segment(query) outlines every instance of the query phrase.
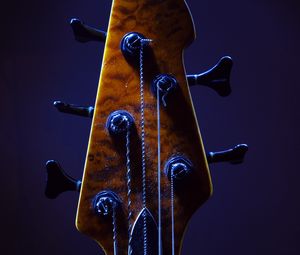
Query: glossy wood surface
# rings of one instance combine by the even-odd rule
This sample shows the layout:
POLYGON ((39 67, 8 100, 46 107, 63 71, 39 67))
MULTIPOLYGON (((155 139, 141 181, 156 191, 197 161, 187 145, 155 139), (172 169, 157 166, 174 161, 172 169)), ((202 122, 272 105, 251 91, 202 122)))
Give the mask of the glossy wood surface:
POLYGON ((126 33, 136 31, 153 40, 151 44, 151 52, 145 56, 144 62, 145 84, 145 133, 146 155, 147 191, 147 206, 157 222, 157 118, 156 105, 157 101, 150 88, 151 81, 157 74, 166 73, 174 75, 178 81, 179 88, 170 99, 166 108, 161 107, 161 144, 162 230, 164 254, 171 254, 171 221, 170 198, 170 183, 163 169, 168 159, 174 155, 184 155, 192 161, 194 168, 193 173, 177 187, 175 193, 175 232, 176 254, 180 254, 180 249, 184 231, 190 218, 196 210, 210 195, 212 191, 210 176, 199 130, 185 76, 185 71, 182 57, 183 49, 194 40, 194 25, 185 1, 181 0, 114 0, 111 13, 94 115, 91 131, 78 209, 76 224, 79 231, 89 236, 98 242, 108 255, 113 255, 112 223, 110 219, 98 217, 94 212, 91 205, 95 195, 103 190, 112 190, 122 199, 122 212, 118 214, 118 247, 119 255, 127 254, 128 237, 127 228, 127 196, 125 147, 111 138, 105 126, 108 117, 111 112, 121 109, 130 112, 135 120, 136 132, 132 134, 131 141, 132 183, 132 204, 133 216, 132 225, 142 208, 141 159, 140 133, 140 85, 139 69, 129 64, 123 56, 120 50, 120 42, 126 33))

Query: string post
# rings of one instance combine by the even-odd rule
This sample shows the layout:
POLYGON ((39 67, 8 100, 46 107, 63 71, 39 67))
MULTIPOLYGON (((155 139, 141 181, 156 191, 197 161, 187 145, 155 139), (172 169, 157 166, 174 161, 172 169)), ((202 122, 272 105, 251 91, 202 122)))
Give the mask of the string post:
POLYGON ((122 110, 117 110, 119 111, 115 111, 110 114, 107 120, 106 126, 108 130, 111 135, 120 136, 120 135, 123 136, 132 128, 134 124, 134 120, 132 116, 129 112, 122 110))
POLYGON ((165 108, 167 105, 166 100, 167 96, 174 92, 178 86, 178 83, 176 79, 173 75, 167 74, 158 74, 153 80, 151 86, 152 93, 157 97, 159 96, 159 98, 157 99, 161 100, 165 108), (156 92, 160 91, 159 92, 159 93, 156 92))
POLYGON ((103 217, 113 216, 114 212, 118 209, 121 204, 121 200, 119 198, 114 192, 110 191, 102 191, 96 195, 93 201, 93 207, 96 214, 103 217))
POLYGON ((152 40, 148 39, 143 35, 137 32, 131 32, 129 33, 128 33, 123 37, 121 41, 120 48, 125 58, 130 59, 128 60, 133 59, 137 60, 139 56, 140 52, 143 47, 148 45, 152 40))
POLYGON ((192 172, 193 166, 190 160, 183 156, 175 156, 168 160, 168 161, 165 167, 165 171, 170 181, 174 178, 174 181, 178 181, 183 179, 185 178, 192 172))

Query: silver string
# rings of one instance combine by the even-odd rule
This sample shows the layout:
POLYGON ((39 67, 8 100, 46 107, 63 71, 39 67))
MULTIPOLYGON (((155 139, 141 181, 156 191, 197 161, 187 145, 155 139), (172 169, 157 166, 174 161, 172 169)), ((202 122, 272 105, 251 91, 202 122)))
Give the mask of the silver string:
POLYGON ((117 230, 116 217, 116 213, 115 206, 113 206, 112 222, 113 228, 113 239, 114 251, 114 255, 117 255, 118 254, 117 245, 117 230))
POLYGON ((171 210, 172 226, 172 255, 175 255, 175 238, 174 233, 175 229, 174 222, 175 224, 174 217, 174 176, 172 171, 171 174, 171 210))
MULTIPOLYGON (((140 53, 140 100, 141 122, 141 136, 142 158, 142 201, 143 209, 147 208, 146 207, 146 168, 145 137, 145 127, 144 106, 144 84, 143 63, 143 54, 144 44, 152 40, 142 39, 141 38, 140 53)), ((147 228, 146 209, 143 214, 143 245, 144 255, 147 255, 147 228)))
POLYGON ((158 164, 157 168, 158 196, 158 255, 161 255, 162 253, 162 240, 161 221, 161 152, 160 133, 160 89, 158 85, 157 86, 157 142, 158 164))
POLYGON ((132 232, 131 234, 132 227, 131 220, 132 216, 131 203, 132 203, 131 198, 131 174, 130 155, 130 132, 129 121, 128 121, 126 137, 126 161, 127 175, 126 173, 127 181, 127 197, 128 203, 127 201, 128 216, 127 221, 128 219, 128 255, 131 255, 132 253, 132 249, 131 245, 132 239, 132 232))

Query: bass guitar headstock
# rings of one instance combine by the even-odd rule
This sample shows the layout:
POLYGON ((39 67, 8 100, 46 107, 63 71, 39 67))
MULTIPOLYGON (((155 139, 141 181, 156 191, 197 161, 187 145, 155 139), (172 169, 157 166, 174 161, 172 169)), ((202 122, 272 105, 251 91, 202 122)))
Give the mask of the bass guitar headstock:
POLYGON ((222 96, 230 95, 229 77, 232 65, 231 57, 224 57, 209 71, 195 75, 186 75, 183 60, 183 51, 195 39, 194 24, 185 0, 113 0, 108 32, 89 27, 78 19, 72 19, 71 23, 76 39, 81 42, 96 41, 105 41, 104 56, 95 106, 85 107, 57 101, 53 104, 59 111, 92 118, 92 124, 84 172, 82 180, 75 180, 63 172, 58 163, 54 161, 47 161, 48 181, 45 194, 50 198, 54 198, 67 189, 80 191, 76 223, 78 230, 98 242, 107 255, 118 254, 146 255, 179 254, 185 229, 192 215, 212 195, 212 187, 208 163, 226 161, 233 163, 241 163, 248 146, 243 144, 226 151, 205 153, 191 98, 189 87, 198 84, 210 87, 222 96))

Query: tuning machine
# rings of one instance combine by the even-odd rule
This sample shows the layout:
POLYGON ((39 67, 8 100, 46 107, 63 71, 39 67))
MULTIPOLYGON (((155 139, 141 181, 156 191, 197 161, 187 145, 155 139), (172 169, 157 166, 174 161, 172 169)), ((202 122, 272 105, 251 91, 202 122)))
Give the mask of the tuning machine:
POLYGON ((232 58, 228 56, 224 56, 226 57, 222 57, 216 65, 207 71, 200 74, 187 75, 187 79, 190 86, 199 85, 205 86, 210 88, 216 91, 220 96, 225 97, 229 95, 230 95, 231 91, 230 82, 230 75, 233 64, 232 58))
POLYGON ((57 110, 61 112, 79 116, 93 118, 94 108, 91 106, 88 107, 84 106, 80 106, 78 105, 65 103, 61 101, 54 101, 53 105, 57 108, 57 110))
POLYGON ((72 20, 71 18, 70 24, 71 26, 76 40, 82 43, 85 43, 91 41, 96 41, 105 42, 107 33, 106 32, 92 27, 87 25, 80 20, 81 19, 74 18, 72 20))
POLYGON ((234 147, 230 149, 216 152, 211 152, 207 153, 207 159, 208 163, 215 163, 224 162, 228 162, 232 164, 238 164, 243 163, 244 159, 245 156, 248 150, 248 145, 246 144, 239 144, 234 147))
POLYGON ((49 160, 46 164, 47 174, 47 179, 45 193, 46 197, 50 199, 54 199, 62 193, 66 191, 78 191, 79 193, 81 186, 81 181, 73 178, 67 174, 65 172, 61 167, 58 162, 57 162, 53 160, 49 160))

